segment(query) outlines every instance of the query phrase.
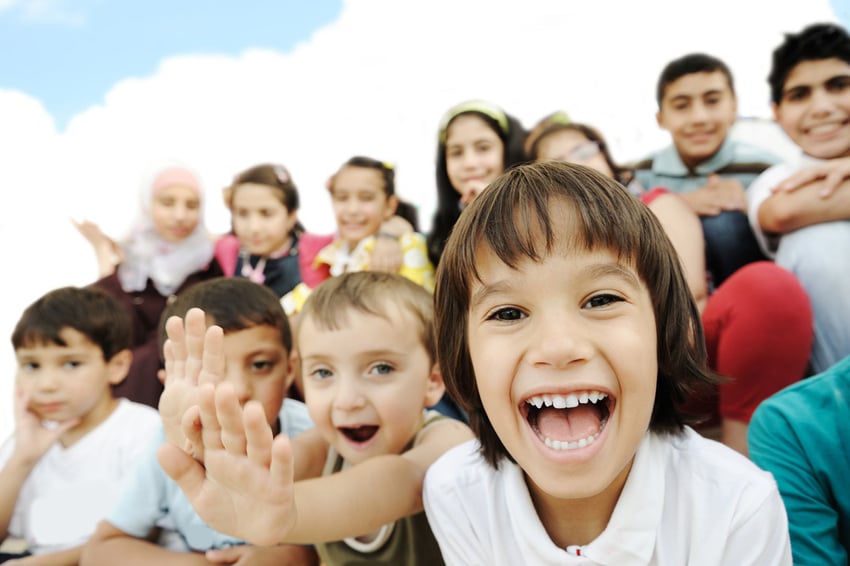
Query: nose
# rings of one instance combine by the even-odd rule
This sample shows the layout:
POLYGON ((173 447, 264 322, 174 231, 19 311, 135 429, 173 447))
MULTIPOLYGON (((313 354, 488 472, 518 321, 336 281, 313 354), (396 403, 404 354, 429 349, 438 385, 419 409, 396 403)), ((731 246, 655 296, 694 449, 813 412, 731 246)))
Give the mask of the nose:
POLYGON ((691 118, 693 122, 701 123, 707 121, 710 115, 710 110, 705 104, 700 101, 693 103, 691 114, 691 118))
POLYGON ((832 95, 824 88, 814 88, 811 97, 811 109, 813 113, 819 116, 827 115, 831 112, 834 105, 832 95))
POLYGON ((352 411, 362 408, 365 404, 365 400, 360 387, 358 379, 351 377, 341 376, 337 383, 334 398, 334 407, 339 410, 344 411, 352 411))
POLYGON ((534 367, 543 368, 562 369, 588 361, 593 355, 594 350, 591 343, 586 326, 579 315, 573 315, 556 312, 539 314, 535 323, 535 332, 531 334, 528 352, 528 360, 534 367))
POLYGON ((56 390, 61 379, 57 372, 47 369, 41 369, 38 373, 35 380, 36 387, 40 392, 56 390))

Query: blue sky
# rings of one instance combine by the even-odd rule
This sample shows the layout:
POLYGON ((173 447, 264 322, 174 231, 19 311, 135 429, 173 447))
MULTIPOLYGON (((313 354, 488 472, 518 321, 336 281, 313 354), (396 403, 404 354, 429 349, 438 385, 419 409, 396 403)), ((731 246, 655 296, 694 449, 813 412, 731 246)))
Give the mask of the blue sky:
POLYGON ((248 1, 168 0, 0 0, 0 87, 20 90, 40 99, 61 130, 72 115, 101 100, 110 87, 121 79, 152 74, 163 57, 178 54, 203 53, 237 54, 248 48, 267 48, 286 52, 298 43, 307 40, 315 30, 333 21, 342 9, 342 0, 287 0, 268 2, 248 1))

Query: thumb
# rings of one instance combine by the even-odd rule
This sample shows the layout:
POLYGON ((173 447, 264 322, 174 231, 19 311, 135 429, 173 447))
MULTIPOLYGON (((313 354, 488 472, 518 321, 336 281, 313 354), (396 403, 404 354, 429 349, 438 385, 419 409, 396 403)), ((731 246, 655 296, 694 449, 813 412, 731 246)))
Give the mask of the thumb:
POLYGON ((205 552, 205 558, 212 563, 231 564, 237 562, 241 557, 244 550, 237 546, 230 547, 210 550, 205 552))
POLYGON ((206 477, 204 467, 188 454, 173 444, 166 442, 157 450, 157 458, 162 468, 170 478, 174 480, 186 495, 190 502, 199 495, 206 477))

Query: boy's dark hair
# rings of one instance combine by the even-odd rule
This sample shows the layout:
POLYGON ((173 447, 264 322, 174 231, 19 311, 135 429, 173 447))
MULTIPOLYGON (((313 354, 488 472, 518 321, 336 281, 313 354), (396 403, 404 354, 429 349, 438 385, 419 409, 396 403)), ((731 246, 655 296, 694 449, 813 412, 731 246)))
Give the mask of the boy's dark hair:
POLYGON ((80 287, 66 286, 48 292, 26 308, 15 326, 11 338, 14 350, 36 345, 53 344, 64 347, 68 345, 60 334, 63 329, 70 328, 82 334, 101 349, 105 361, 109 361, 117 354, 132 347, 132 324, 128 313, 117 299, 96 287, 80 287))
POLYGON ((721 60, 713 56, 703 53, 691 53, 671 61, 665 66, 659 76, 656 89, 656 96, 658 107, 661 108, 664 95, 668 85, 686 75, 703 72, 708 73, 718 71, 722 72, 727 79, 731 92, 735 93, 733 76, 727 65, 721 60))
MULTIPOLYGON (((395 169, 392 164, 368 157, 362 156, 353 156, 341 166, 337 173, 347 167, 355 167, 373 169, 380 173, 384 182, 384 191, 387 197, 395 196, 397 201, 396 215, 408 221, 412 226, 414 231, 418 231, 418 215, 416 207, 412 204, 402 200, 397 196, 395 188, 395 169)), ((333 191, 333 186, 335 182, 336 174, 327 181, 328 190, 333 191)))
POLYGON ((220 326, 225 334, 258 326, 266 325, 277 328, 280 333, 281 341, 288 353, 292 350, 293 342, 289 322, 276 294, 268 287, 240 277, 217 277, 194 285, 178 295, 175 300, 167 305, 160 318, 159 331, 159 344, 161 353, 166 339, 165 324, 169 317, 174 316, 184 317, 189 310, 196 307, 202 309, 207 317, 208 323, 220 326))
POLYGON ((486 101, 468 101, 455 106, 444 114, 440 126, 436 159, 437 208, 434 214, 430 231, 427 237, 429 258, 434 266, 438 265, 447 238, 460 214, 460 194, 453 188, 448 176, 446 164, 446 131, 454 119, 464 114, 476 114, 498 135, 504 146, 504 165, 506 170, 526 161, 523 144, 526 136, 526 131, 518 119, 506 113, 500 108, 486 101))
POLYGON ((300 320, 311 319, 318 328, 329 330, 339 329, 346 324, 347 311, 353 310, 387 319, 393 310, 402 310, 412 315, 417 324, 423 345, 432 361, 436 359, 433 332, 433 300, 431 295, 425 288, 398 274, 382 272, 363 271, 346 273, 329 279, 323 282, 311 293, 299 315, 300 320))
POLYGON ((539 263, 565 239, 577 248, 614 250, 622 261, 632 264, 649 290, 656 320, 658 371, 657 386, 650 427, 655 432, 679 433, 686 421, 676 408, 689 392, 717 382, 715 377, 706 366, 706 353, 700 316, 686 281, 677 255, 660 224, 649 209, 616 182, 585 166, 556 162, 541 162, 517 167, 503 174, 463 212, 450 236, 437 272, 435 299, 435 331, 438 359, 448 391, 469 414, 470 424, 480 441, 483 456, 493 467, 509 455, 490 422, 482 405, 468 347, 467 333, 472 281, 477 278, 476 261, 484 245, 509 267, 526 258, 539 263), (554 233, 552 201, 566 203, 573 211, 578 223, 573 234, 554 233))
POLYGON ((844 28, 836 24, 828 23, 816 23, 808 26, 796 34, 785 34, 785 39, 773 52, 771 70, 768 77, 772 102, 778 105, 781 101, 786 81, 788 76, 795 67, 803 61, 820 60, 832 58, 836 58, 850 64, 850 36, 844 28))

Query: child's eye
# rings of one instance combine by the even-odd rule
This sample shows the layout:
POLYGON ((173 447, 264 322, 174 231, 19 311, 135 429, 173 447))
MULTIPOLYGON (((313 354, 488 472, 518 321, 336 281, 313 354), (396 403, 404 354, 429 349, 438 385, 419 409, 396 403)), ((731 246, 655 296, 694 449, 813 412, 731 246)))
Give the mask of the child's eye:
POLYGON ((37 370, 40 367, 38 363, 34 362, 27 362, 20 365, 21 369, 22 369, 29 372, 37 370))
POLYGON ((369 373, 379 375, 387 375, 395 371, 395 368, 391 365, 387 363, 376 363, 369 369, 369 373))
POLYGON ((69 369, 73 369, 78 367, 82 365, 82 363, 78 361, 74 360, 72 360, 64 362, 63 367, 69 369))
POLYGON ((256 360, 251 362, 251 367, 254 372, 265 372, 271 370, 274 366, 274 362, 270 360, 256 360))
POLYGON ((828 92, 834 93, 838 93, 842 91, 850 88, 850 76, 840 76, 829 80, 826 84, 826 88, 828 92))
POLYGON ((504 321, 513 321, 518 320, 526 316, 520 309, 513 307, 505 307, 496 310, 489 315, 487 320, 504 321))
POLYGON ((591 297, 583 306, 583 308, 600 308, 614 303, 623 301, 623 298, 612 294, 604 293, 591 297))
POLYGON ((794 101, 796 102, 804 100, 809 96, 810 90, 808 87, 798 87, 786 91, 783 97, 785 101, 794 101))
POLYGON ((334 375, 329 369, 325 368, 317 368, 310 373, 310 376, 318 380, 328 379, 334 375))

